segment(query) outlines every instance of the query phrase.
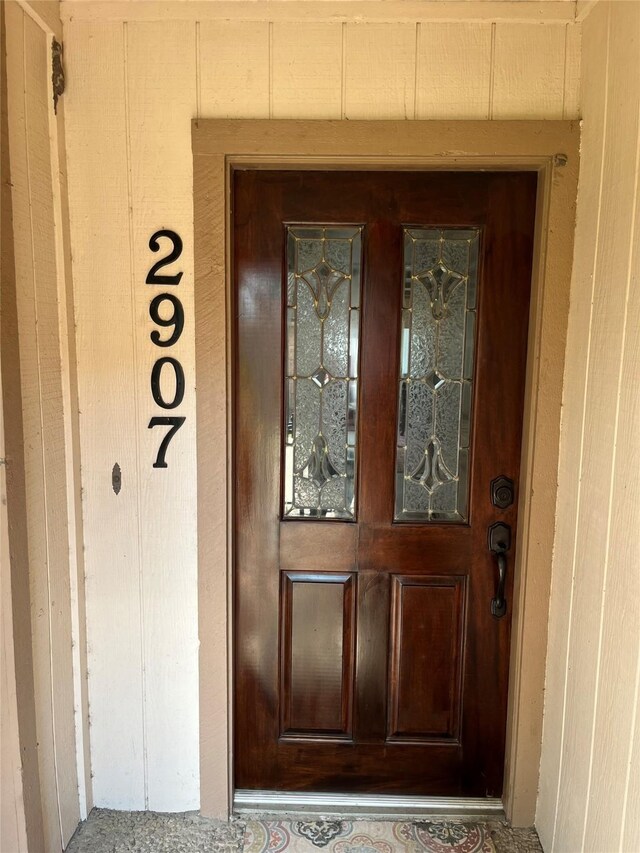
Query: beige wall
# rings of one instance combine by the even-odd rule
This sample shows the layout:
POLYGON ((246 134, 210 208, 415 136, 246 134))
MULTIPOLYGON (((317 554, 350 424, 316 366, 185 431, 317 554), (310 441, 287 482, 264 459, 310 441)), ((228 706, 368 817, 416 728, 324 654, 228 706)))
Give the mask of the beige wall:
MULTIPOLYGON (((14 649, 11 585, 5 464, 0 465, 0 587, 1 592, 0 611, 1 643, 0 661, 0 849, 17 853, 27 853, 26 819, 23 780, 23 765, 21 761, 14 649)), ((4 416, 0 408, 0 452, 4 461, 5 449, 4 416)), ((0 397, 2 389, 0 379, 0 397)))
POLYGON ((182 809, 199 807, 198 675, 192 169, 190 121, 193 117, 424 118, 558 118, 578 116, 580 26, 573 23, 573 3, 508 4, 518 21, 504 21, 505 4, 327 3, 62 3, 68 75, 66 103, 72 241, 78 348, 93 775, 96 804, 123 808, 182 809), (151 468, 159 441, 158 430, 147 429, 150 416, 162 414, 150 397, 149 376, 158 352, 149 339, 147 271, 155 258, 149 250, 148 239, 160 227, 177 229, 184 241, 184 254, 175 268, 185 272, 176 292, 185 306, 185 333, 172 351, 185 368, 187 391, 177 413, 187 418, 167 453, 168 470, 151 468), (110 483, 114 463, 122 468, 122 490, 116 497, 110 483), (420 9, 439 14, 444 20, 420 19, 420 9), (455 23, 451 16, 463 7, 467 20, 455 23))
POLYGON ((640 3, 600 1, 584 21, 582 69, 583 143, 565 380, 556 544, 553 570, 541 780, 536 824, 546 851, 640 851, 640 413, 638 391, 640 376, 640 218, 638 180, 640 101, 640 3))
MULTIPOLYGON (((197 631, 195 416, 190 118, 198 117, 423 118, 559 118, 579 115, 580 31, 556 3, 548 3, 546 23, 486 17, 461 21, 408 18, 406 13, 334 18, 312 3, 299 15, 276 4, 235 4, 235 19, 215 4, 191 4, 178 14, 174 4, 82 4, 64 3, 68 85, 66 101, 78 346, 93 762, 97 804, 128 808, 184 809, 198 806, 197 631), (149 342, 148 293, 143 281, 152 260, 147 238, 161 226, 178 229, 185 242, 179 293, 186 310, 185 334, 174 351, 187 375, 187 394, 179 412, 188 418, 168 452, 169 470, 151 469, 159 438, 146 424, 155 410, 149 395, 149 371, 158 353, 149 342), (110 486, 113 463, 122 467, 123 489, 117 497, 110 486)), ((640 81, 640 3, 599 1, 584 20, 582 107, 585 123, 565 389, 558 524, 553 579, 543 750, 537 825, 546 850, 640 849, 639 598, 640 530, 640 421, 635 394, 639 365, 638 165, 640 81)), ((76 603, 79 530, 74 517, 73 420, 59 415, 73 404, 73 341, 66 338, 65 247, 51 238, 64 222, 63 199, 55 190, 57 168, 65 158, 44 143, 59 133, 48 102, 48 42, 52 4, 31 4, 31 15, 13 1, 5 6, 14 37, 9 52, 9 106, 17 117, 11 140, 14 215, 20 223, 15 242, 18 322, 31 331, 21 349, 24 431, 37 437, 46 453, 25 453, 30 564, 34 628, 33 664, 38 727, 53 727, 54 738, 42 738, 37 762, 43 778, 44 826, 53 850, 73 829, 79 813, 71 759, 79 729, 73 725, 73 661, 67 646, 75 617, 80 642, 84 617, 76 603), (53 700, 55 721, 43 702, 41 690, 53 700)), ((75 685, 82 717, 82 661, 76 660, 75 685)))
POLYGON ((32 828, 31 838, 42 846, 42 823, 39 799, 29 797, 30 781, 38 788, 35 745, 21 753, 20 726, 18 719, 18 702, 22 700, 22 731, 35 732, 28 595, 26 606, 17 607, 18 614, 23 613, 28 627, 14 639, 13 574, 15 568, 24 571, 24 562, 11 560, 9 534, 9 526, 13 523, 12 538, 14 547, 24 544, 24 468, 21 457, 15 458, 16 446, 22 446, 22 418, 14 415, 21 412, 18 340, 14 290, 15 270, 13 250, 12 208, 8 136, 5 15, 0 13, 0 84, 1 134, 0 138, 1 176, 0 196, 1 200, 0 227, 1 238, 0 271, 0 371, 0 532, 0 715, 0 849, 13 850, 22 853, 27 850, 27 815, 32 828), (15 648, 25 640, 28 654, 23 660, 16 679, 15 648), (8 421, 5 432, 4 408, 15 413, 8 421), (7 488, 8 480, 13 490, 11 505, 8 499, 7 488), (12 452, 15 456, 9 473, 8 456, 12 452))
MULTIPOLYGON (((3 40, 2 239, 2 401, 6 466, 6 505, 3 499, 2 605, 12 609, 4 630, 13 623, 13 641, 3 645, 3 784, 4 764, 5 711, 18 736, 19 754, 14 769, 16 817, 24 804, 24 827, 18 819, 19 844, 27 837, 30 851, 61 851, 73 833, 87 801, 83 740, 85 731, 81 654, 85 620, 77 605, 83 575, 81 533, 75 509, 79 483, 73 463, 77 434, 72 317, 70 306, 68 224, 66 205, 63 109, 54 114, 51 85, 51 41, 62 36, 58 4, 9 0, 1 5, 7 40, 3 40), (82 778, 82 797, 78 785, 78 769, 82 778), (6 564, 5 543, 10 555, 6 564)), ((13 810, 3 788, 3 816, 13 810)), ((2 850, 12 850, 3 836, 2 850)))

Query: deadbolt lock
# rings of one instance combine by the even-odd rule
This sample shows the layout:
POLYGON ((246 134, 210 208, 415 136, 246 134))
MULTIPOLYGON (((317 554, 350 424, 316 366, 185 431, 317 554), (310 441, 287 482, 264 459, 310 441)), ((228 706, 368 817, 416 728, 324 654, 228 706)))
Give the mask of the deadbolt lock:
POLYGON ((514 501, 514 481, 508 477, 502 475, 491 481, 491 501, 494 506, 501 509, 505 509, 512 505, 514 501))

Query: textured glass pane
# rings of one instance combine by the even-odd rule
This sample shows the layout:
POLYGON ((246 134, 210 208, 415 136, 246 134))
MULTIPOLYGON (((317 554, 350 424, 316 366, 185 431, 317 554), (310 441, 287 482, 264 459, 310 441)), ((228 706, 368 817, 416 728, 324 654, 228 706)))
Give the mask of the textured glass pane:
POLYGON ((293 423, 294 463, 296 470, 301 469, 304 463, 309 457, 312 451, 313 441, 316 436, 320 413, 320 390, 312 380, 304 379, 293 380, 295 405, 293 423))
POLYGON ((417 469, 424 459, 424 450, 430 437, 433 433, 433 411, 434 393, 425 383, 419 382, 404 383, 407 389, 406 451, 406 470, 412 474, 417 469))
MULTIPOLYGON (((290 272, 301 272, 315 268, 322 258, 322 251, 321 240, 315 239, 306 239, 302 238, 293 243, 294 249, 297 253, 297 260, 294 261, 295 266, 293 271, 290 267, 290 272)), ((309 236, 313 233, 313 229, 308 229, 309 236)), ((322 232, 315 232, 321 234, 322 232)))
POLYGON ((287 331, 285 368, 284 515, 288 517, 339 518, 352 519, 355 515, 355 496, 357 413, 357 384, 362 226, 289 226, 287 230, 287 331))
POLYGON ((433 317, 431 309, 429 294, 426 287, 417 281, 412 290, 413 301, 411 314, 412 320, 412 330, 409 349, 409 372, 411 377, 418 377, 428 374, 435 366, 436 321, 433 317))
POLYGON ((340 510, 344 512, 345 508, 345 478, 339 478, 328 481, 322 488, 320 494, 320 504, 321 508, 334 512, 340 510))
POLYGON ((469 454, 475 330, 479 229, 427 229, 411 227, 404 230, 404 268, 397 437, 396 496, 396 521, 466 521, 468 516, 469 454))
POLYGON ((462 376, 463 364, 463 350, 465 339, 465 319, 466 311, 464 286, 458 286, 452 294, 449 299, 446 313, 439 322, 438 337, 438 367, 443 376, 447 378, 457 378, 462 376))
POLYGON ((321 428, 327 442, 329 456, 333 465, 339 473, 344 474, 346 466, 347 404, 347 382, 339 380, 333 380, 323 389, 323 398, 321 428))
POLYGON ((337 377, 347 376, 349 367, 349 337, 350 283, 345 280, 337 288, 332 298, 331 310, 324 323, 324 363, 328 372, 337 377))
POLYGON ((435 399, 435 424, 433 433, 440 443, 440 456, 443 464, 453 477, 457 475, 459 441, 461 384, 457 382, 445 382, 434 395, 435 399))
POLYGON ((292 313, 292 323, 295 327, 295 335, 290 337, 295 339, 296 365, 296 376, 309 376, 318 364, 318 355, 320 351, 322 326, 318 322, 313 291, 302 278, 297 285, 297 303, 292 313))

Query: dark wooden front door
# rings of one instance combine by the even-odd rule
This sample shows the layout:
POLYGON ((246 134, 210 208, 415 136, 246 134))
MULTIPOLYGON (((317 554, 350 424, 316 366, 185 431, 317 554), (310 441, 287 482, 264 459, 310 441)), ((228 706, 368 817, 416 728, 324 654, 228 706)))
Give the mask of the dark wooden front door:
POLYGON ((517 496, 510 499, 508 478, 518 490, 536 179, 533 173, 238 171, 234 173, 234 424, 235 788, 497 797, 502 793, 517 496), (504 597, 499 596, 499 564, 507 569, 504 597), (499 522, 492 539, 496 553, 489 552, 489 528, 499 522))

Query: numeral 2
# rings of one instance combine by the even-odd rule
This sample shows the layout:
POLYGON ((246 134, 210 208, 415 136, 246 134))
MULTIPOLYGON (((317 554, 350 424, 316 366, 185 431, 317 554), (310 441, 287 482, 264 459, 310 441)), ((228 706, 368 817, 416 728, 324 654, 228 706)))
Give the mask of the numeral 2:
POLYGON ((154 416, 149 420, 148 428, 150 429, 156 426, 167 426, 171 427, 160 443, 156 459, 152 467, 157 468, 168 468, 165 458, 170 441, 186 420, 185 416, 154 416))
POLYGON ((158 275, 159 270, 175 261, 181 256, 183 248, 183 243, 181 238, 174 230, 163 229, 154 233, 149 240, 149 248, 154 252, 158 252, 160 248, 159 237, 167 237, 173 243, 173 249, 166 257, 162 258, 151 267, 146 279, 146 284, 171 285, 178 285, 182 277, 183 271, 173 275, 158 275))

